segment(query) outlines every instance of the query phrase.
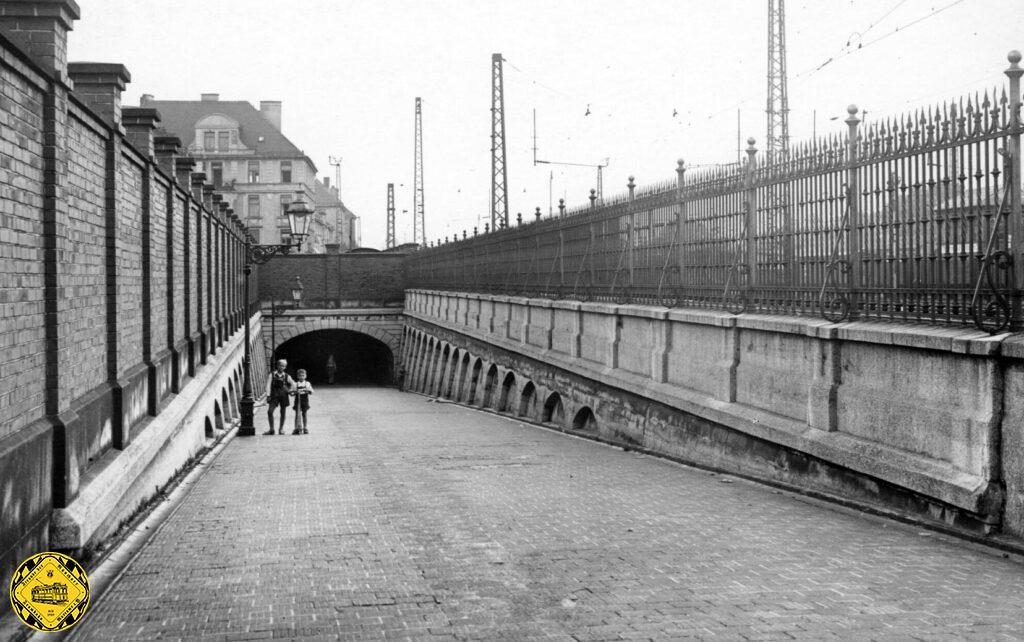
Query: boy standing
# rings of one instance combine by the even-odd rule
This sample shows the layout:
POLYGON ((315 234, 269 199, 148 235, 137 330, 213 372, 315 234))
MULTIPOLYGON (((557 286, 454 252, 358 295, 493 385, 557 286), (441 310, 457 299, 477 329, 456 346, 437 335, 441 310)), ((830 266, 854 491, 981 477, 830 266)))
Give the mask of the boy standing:
POLYGON ((266 388, 266 397, 268 405, 268 415, 269 429, 263 435, 274 435, 274 414, 275 408, 280 407, 280 420, 278 434, 283 434, 283 428, 285 421, 286 410, 289 404, 289 394, 296 384, 286 372, 287 361, 283 359, 277 361, 275 369, 268 376, 266 388))
POLYGON ((307 421, 307 413, 309 406, 309 396, 313 394, 313 390, 311 385, 306 379, 306 371, 300 368, 297 372, 297 380, 291 393, 295 398, 294 410, 295 412, 295 428, 292 434, 308 434, 307 421))

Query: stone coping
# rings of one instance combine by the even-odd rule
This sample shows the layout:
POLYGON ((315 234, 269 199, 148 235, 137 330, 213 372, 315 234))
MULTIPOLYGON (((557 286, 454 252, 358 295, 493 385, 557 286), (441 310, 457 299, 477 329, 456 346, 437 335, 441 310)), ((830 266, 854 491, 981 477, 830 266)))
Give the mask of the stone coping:
POLYGON ((204 395, 222 373, 223 367, 243 352, 244 333, 237 332, 213 355, 209 356, 206 364, 197 370, 196 376, 188 381, 180 392, 171 396, 157 416, 147 418, 145 427, 124 450, 107 452, 109 459, 85 475, 79 494, 67 507, 55 509, 52 514, 50 544, 54 549, 76 549, 88 545, 95 534, 118 511, 125 511, 124 500, 130 495, 135 482, 147 472, 153 462, 186 424, 189 415, 195 411, 197 403, 209 397, 204 395))
POLYGON ((721 311, 698 308, 666 308, 659 306, 552 300, 510 296, 411 289, 408 294, 437 296, 506 302, 533 307, 547 307, 622 316, 658 319, 719 327, 729 327, 808 336, 820 338, 898 346, 980 356, 996 356, 1002 354, 1013 357, 1024 358, 1024 336, 1011 333, 992 335, 976 329, 925 325, 909 325, 880 321, 857 321, 834 323, 821 318, 747 313, 736 315, 721 311))

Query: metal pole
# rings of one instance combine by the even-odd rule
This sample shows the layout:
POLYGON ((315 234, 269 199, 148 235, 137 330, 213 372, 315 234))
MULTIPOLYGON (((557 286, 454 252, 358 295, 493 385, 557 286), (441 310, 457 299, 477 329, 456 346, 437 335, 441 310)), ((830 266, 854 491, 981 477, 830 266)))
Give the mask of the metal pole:
POLYGON ((861 258, 859 203, 859 181, 858 148, 859 140, 858 127, 860 120, 857 116, 858 110, 857 106, 850 104, 847 109, 849 116, 845 121, 849 127, 848 138, 848 168, 847 173, 848 193, 847 197, 849 217, 848 244, 850 269, 849 280, 850 291, 849 296, 849 319, 857 319, 859 308, 858 289, 861 284, 861 275, 862 271, 861 258))
POLYGON ((748 158, 746 170, 746 204, 745 221, 746 235, 745 258, 748 270, 747 283, 751 287, 757 285, 757 274, 758 270, 755 238, 757 229, 756 222, 757 204, 756 199, 757 195, 755 183, 755 173, 757 165, 755 139, 752 137, 747 139, 748 145, 747 152, 748 158))
POLYGON ((1024 71, 1019 64, 1022 57, 1019 51, 1013 50, 1006 56, 1011 66, 1004 72, 1009 79, 1010 105, 1010 129, 1008 139, 1008 154, 1010 155, 1007 176, 1003 179, 1010 182, 1010 208, 1008 226, 1012 236, 1013 281, 1013 295, 1011 301, 1011 310, 1013 327, 1017 327, 1022 315, 1022 305, 1020 289, 1024 284, 1024 219, 1022 215, 1021 190, 1021 135, 1022 131, 1021 114, 1021 77, 1024 71))
POLYGON ((246 263, 244 267, 244 288, 245 308, 246 312, 244 322, 244 347, 242 397, 240 402, 241 420, 237 435, 242 436, 255 436, 256 432, 253 423, 253 408, 255 404, 251 376, 251 354, 250 323, 252 312, 250 301, 250 284, 251 264, 249 260, 250 252, 250 243, 247 238, 245 245, 246 255, 246 263))
POLYGON ((276 352, 276 300, 272 299, 271 303, 272 313, 271 321, 272 323, 272 338, 271 347, 272 349, 270 363, 271 368, 275 364, 276 352))

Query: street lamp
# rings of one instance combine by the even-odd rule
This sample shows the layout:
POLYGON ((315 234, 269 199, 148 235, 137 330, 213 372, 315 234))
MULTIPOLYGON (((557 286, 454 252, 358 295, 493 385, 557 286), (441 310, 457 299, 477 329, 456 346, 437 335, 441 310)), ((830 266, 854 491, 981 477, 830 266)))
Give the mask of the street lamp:
POLYGON ((241 421, 238 431, 238 436, 254 436, 256 432, 253 422, 253 408, 255 404, 253 393, 251 369, 250 318, 252 309, 250 305, 250 277, 253 264, 264 264, 277 254, 289 254, 293 249, 299 250, 307 236, 313 207, 304 201, 301 191, 287 209, 290 233, 289 244, 253 245, 248 234, 245 242, 246 260, 244 267, 244 295, 247 311, 244 323, 244 348, 242 397, 240 401, 241 421))
POLYGON ((297 275, 295 279, 297 283, 293 287, 291 291, 293 300, 295 304, 295 308, 297 309, 301 307, 301 304, 303 287, 299 276, 297 275))

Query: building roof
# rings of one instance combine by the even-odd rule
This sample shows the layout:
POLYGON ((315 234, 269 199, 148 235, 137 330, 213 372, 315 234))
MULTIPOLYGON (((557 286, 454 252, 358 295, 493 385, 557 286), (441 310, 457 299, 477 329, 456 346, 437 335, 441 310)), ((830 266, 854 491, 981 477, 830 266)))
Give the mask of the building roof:
POLYGON ((259 110, 247 101, 230 101, 212 100, 202 101, 156 100, 147 98, 142 101, 142 106, 156 108, 161 115, 161 129, 180 138, 186 148, 195 142, 195 127, 197 122, 210 115, 222 114, 239 123, 239 138, 245 146, 263 155, 275 154, 284 156, 305 157, 304 153, 263 116, 259 110))

